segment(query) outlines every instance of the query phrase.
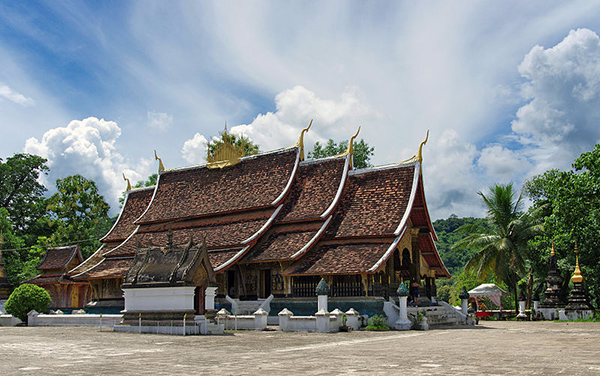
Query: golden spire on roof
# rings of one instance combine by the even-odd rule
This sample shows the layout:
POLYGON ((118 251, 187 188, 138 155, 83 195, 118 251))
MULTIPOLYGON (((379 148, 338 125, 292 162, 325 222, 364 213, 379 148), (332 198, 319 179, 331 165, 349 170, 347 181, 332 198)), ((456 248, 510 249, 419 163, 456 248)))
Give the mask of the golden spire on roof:
POLYGON ((353 145, 354 141, 358 135, 361 129, 360 125, 357 131, 351 138, 348 144, 347 150, 344 152, 333 157, 344 157, 349 155, 351 156, 350 163, 350 168, 352 168, 352 163, 353 149, 354 151, 353 145))
MULTIPOLYGON (((235 164, 239 163, 244 154, 243 146, 238 146, 233 143, 233 137, 222 137, 222 142, 216 146, 216 148, 212 154, 208 150, 207 155, 207 167, 212 169, 217 168, 222 168, 235 165, 235 164)), ((223 133, 227 134, 226 129, 223 133)))
POLYGON ((162 159, 157 156, 157 154, 156 150, 154 150, 155 160, 158 160, 159 162, 159 167, 158 171, 161 172, 165 170, 165 168, 163 164, 162 159))
POLYGON ((130 180, 126 177, 124 173, 123 172, 123 177, 124 181, 128 182, 127 183, 127 187, 126 190, 129 191, 132 189, 130 182, 130 180))
POLYGON ((426 139, 422 142, 420 144, 417 154, 410 158, 402 162, 403 163, 417 162, 422 163, 423 158, 422 157, 422 152, 423 146, 427 143, 429 134, 429 130, 427 130, 426 137, 426 139))
POLYGON ((308 126, 301 131, 301 134, 297 143, 293 146, 291 147, 300 147, 300 160, 304 162, 305 157, 304 156, 304 134, 309 131, 312 125, 313 120, 312 118, 308 126))
POLYGON ((579 252, 577 242, 575 244, 576 263, 576 267, 574 271, 574 274, 571 279, 573 283, 582 283, 584 279, 584 278, 581 273, 581 269, 580 271, 578 256, 579 252))
POLYGON ((551 255, 551 256, 555 256, 555 253, 554 242, 552 242, 551 255))

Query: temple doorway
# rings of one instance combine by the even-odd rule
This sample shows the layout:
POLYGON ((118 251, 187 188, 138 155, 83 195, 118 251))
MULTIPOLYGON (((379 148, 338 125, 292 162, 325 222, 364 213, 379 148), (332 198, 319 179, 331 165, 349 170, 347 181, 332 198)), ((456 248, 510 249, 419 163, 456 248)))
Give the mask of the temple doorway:
POLYGON ((205 290, 203 286, 196 286, 195 290, 194 291, 194 307, 195 313, 196 315, 200 315, 204 314, 204 292, 205 290))

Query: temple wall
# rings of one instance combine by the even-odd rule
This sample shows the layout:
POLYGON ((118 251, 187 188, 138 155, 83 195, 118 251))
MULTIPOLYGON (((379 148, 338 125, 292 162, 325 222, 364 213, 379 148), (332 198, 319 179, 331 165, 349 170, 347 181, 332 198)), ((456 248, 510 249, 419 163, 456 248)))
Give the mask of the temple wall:
POLYGON ((194 310, 194 296, 195 286, 186 286, 184 287, 168 287, 146 288, 131 288, 123 289, 125 301, 125 311, 175 311, 194 310))

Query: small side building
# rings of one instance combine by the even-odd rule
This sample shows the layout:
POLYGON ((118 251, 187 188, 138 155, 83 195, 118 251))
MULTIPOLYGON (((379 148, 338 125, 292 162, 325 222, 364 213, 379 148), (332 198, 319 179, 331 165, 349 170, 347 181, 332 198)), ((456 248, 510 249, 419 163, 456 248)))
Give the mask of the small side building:
POLYGON ((52 298, 50 308, 54 309, 69 310, 82 308, 91 298, 90 286, 88 282, 84 281, 74 281, 68 271, 71 270, 83 262, 83 258, 78 245, 63 247, 49 248, 46 253, 42 262, 37 268, 42 273, 32 279, 24 282, 37 285, 47 290, 52 298))

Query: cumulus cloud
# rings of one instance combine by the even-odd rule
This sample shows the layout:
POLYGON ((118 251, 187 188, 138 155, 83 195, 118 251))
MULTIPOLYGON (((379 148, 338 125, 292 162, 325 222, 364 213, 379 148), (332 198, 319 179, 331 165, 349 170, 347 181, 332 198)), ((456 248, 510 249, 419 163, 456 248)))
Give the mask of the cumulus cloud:
POLYGON ((573 159, 582 152, 591 149, 600 139, 600 65, 600 39, 596 33, 588 29, 572 30, 557 46, 546 49, 541 46, 535 46, 525 57, 519 67, 520 74, 527 80, 522 89, 523 95, 531 100, 517 111, 516 118, 512 123, 512 129, 518 140, 524 147, 523 153, 531 159, 535 166, 535 173, 550 168, 568 168, 573 159))
POLYGON ((143 180, 152 172, 153 161, 146 159, 141 159, 134 163, 130 162, 117 150, 116 143, 121 134, 121 130, 117 123, 92 117, 81 120, 73 120, 65 127, 59 127, 51 129, 44 133, 41 140, 32 137, 26 141, 24 149, 26 153, 36 154, 48 159, 50 171, 44 182, 49 187, 53 187, 56 179, 65 177, 70 175, 79 174, 96 182, 100 192, 111 206, 113 214, 118 208, 118 199, 125 187, 121 173, 124 172, 132 181, 143 180))
POLYGON ((192 139, 185 141, 181 151, 183 157, 188 163, 195 164, 200 164, 205 162, 205 158, 207 153, 207 140, 204 136, 197 132, 192 139))
POLYGON ((236 134, 247 136, 259 145, 262 150, 271 150, 290 145, 296 142, 301 130, 313 119, 314 126, 306 136, 307 147, 315 141, 324 141, 330 138, 337 140, 349 139, 359 126, 374 121, 379 115, 370 107, 358 88, 354 87, 347 88, 340 96, 338 100, 326 99, 321 98, 311 91, 301 86, 297 86, 281 92, 275 97, 276 111, 258 115, 251 124, 244 124, 232 127, 230 131, 236 134))
POLYGON ((435 214, 435 218, 445 218, 452 214, 459 214, 463 216, 481 216, 483 211, 476 193, 484 186, 478 179, 475 162, 479 155, 475 145, 465 141, 453 128, 445 131, 439 136, 432 134, 428 143, 424 150, 424 160, 423 164, 424 184, 430 212, 435 214))
POLYGON ((25 107, 32 106, 35 104, 34 100, 19 93, 14 91, 8 86, 0 83, 0 97, 25 107))
POLYGON ((487 176, 495 182, 502 183, 509 183, 521 178, 533 167, 526 157, 519 153, 499 145, 493 145, 484 148, 481 153, 477 162, 478 166, 483 169, 487 176))
POLYGON ((163 132, 170 128, 173 123, 173 116, 166 113, 154 112, 147 112, 147 123, 150 128, 159 131, 163 132))

